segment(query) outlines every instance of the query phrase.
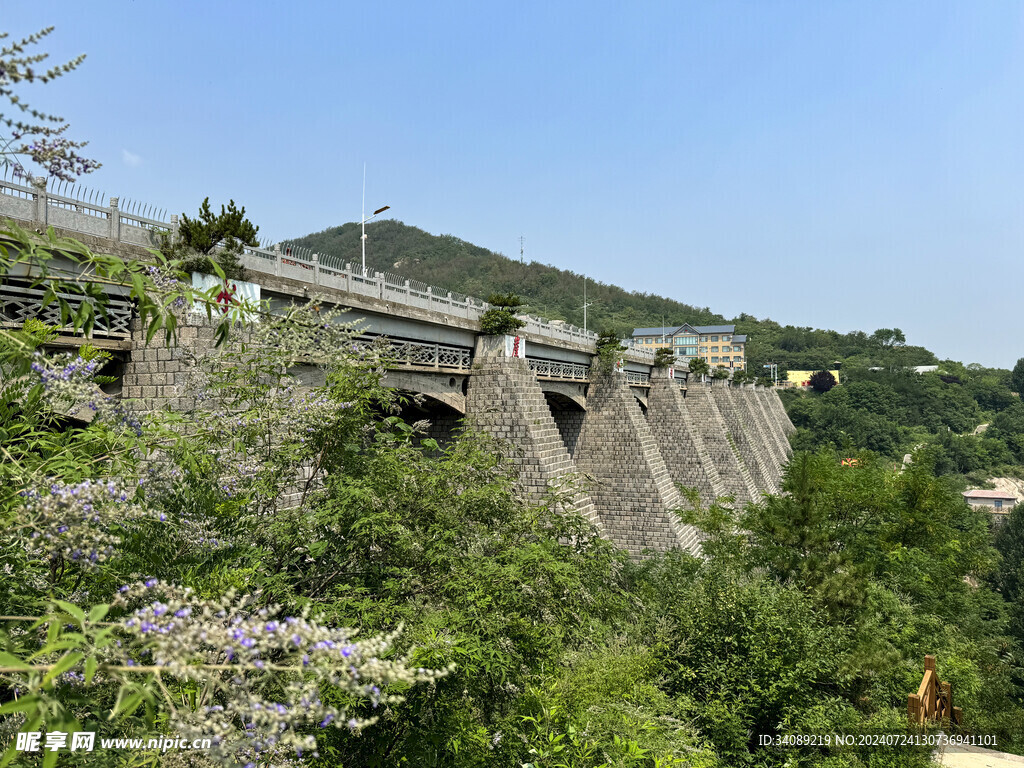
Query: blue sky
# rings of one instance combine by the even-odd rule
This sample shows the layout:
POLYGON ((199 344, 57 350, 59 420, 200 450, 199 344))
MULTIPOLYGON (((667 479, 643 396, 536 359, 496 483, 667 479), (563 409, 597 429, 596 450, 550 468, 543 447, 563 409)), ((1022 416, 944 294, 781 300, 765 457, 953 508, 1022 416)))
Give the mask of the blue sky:
POLYGON ((359 219, 363 162, 367 164, 367 208, 390 204, 395 218, 434 233, 446 233, 515 256, 523 234, 527 257, 635 290, 663 294, 731 316, 744 312, 786 323, 849 331, 895 326, 942 357, 1008 367, 1024 354, 1020 316, 1024 243, 1024 6, 1014 2, 595 2, 337 3, 98 1, 83 3, 0 0, 4 29, 18 36, 55 24, 44 46, 54 59, 89 54, 80 70, 52 84, 22 91, 32 106, 62 113, 104 167, 83 181, 110 194, 192 213, 204 197, 243 204, 262 235, 279 240, 359 219))

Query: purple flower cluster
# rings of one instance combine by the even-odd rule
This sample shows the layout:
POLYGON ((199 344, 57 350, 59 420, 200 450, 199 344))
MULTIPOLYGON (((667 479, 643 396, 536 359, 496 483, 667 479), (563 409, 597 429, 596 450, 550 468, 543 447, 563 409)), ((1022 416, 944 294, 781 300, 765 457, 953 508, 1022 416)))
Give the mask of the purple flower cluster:
POLYGON ((226 596, 218 600, 200 600, 188 591, 152 578, 120 589, 114 605, 145 601, 122 623, 123 630, 133 637, 132 656, 144 651, 150 663, 183 681, 191 681, 215 692, 210 704, 198 712, 178 712, 174 726, 179 732, 214 735, 218 740, 219 756, 263 761, 290 757, 315 750, 315 738, 304 731, 312 723, 324 728, 334 723, 357 731, 375 720, 351 716, 346 707, 322 701, 320 694, 324 684, 347 693, 353 705, 364 702, 373 707, 400 699, 381 690, 386 684, 434 681, 449 671, 410 668, 408 658, 384 660, 398 634, 355 640, 353 630, 324 627, 306 615, 284 616, 279 606, 258 607, 252 597, 226 596))
POLYGON ((121 527, 135 519, 152 518, 158 515, 130 501, 128 493, 115 483, 86 480, 73 486, 54 482, 45 490, 28 489, 19 494, 23 501, 23 524, 16 529, 29 553, 46 557, 63 557, 86 568, 94 566, 112 556, 121 539, 111 531, 115 525, 121 527))
POLYGON ((168 305, 172 312, 180 318, 188 306, 185 295, 188 287, 170 272, 157 266, 151 265, 144 270, 151 281, 156 293, 165 295, 173 298, 168 305))
POLYGON ((137 437, 142 435, 143 426, 140 418, 124 407, 118 400, 103 393, 92 379, 103 364, 98 360, 87 361, 80 356, 72 357, 68 354, 51 357, 36 353, 30 368, 39 378, 51 407, 60 412, 69 413, 83 407, 89 408, 97 418, 105 422, 132 431, 137 437))

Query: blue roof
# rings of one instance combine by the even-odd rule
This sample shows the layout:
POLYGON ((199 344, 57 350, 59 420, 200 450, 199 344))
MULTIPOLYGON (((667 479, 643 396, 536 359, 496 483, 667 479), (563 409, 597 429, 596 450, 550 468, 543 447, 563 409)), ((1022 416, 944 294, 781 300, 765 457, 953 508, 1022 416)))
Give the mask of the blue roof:
POLYGON ((650 336, 673 335, 679 328, 679 326, 675 326, 671 327, 659 327, 635 328, 632 334, 634 337, 639 336, 650 336))
MULTIPOLYGON (((677 334, 685 329, 701 334, 732 334, 735 330, 735 325, 696 326, 692 326, 688 324, 677 326, 653 327, 635 328, 632 333, 632 337, 645 336, 671 336, 677 334)), ((745 336, 742 340, 746 340, 745 336)))
POLYGON ((695 329, 700 333, 704 334, 725 333, 730 334, 735 331, 735 325, 715 325, 713 326, 696 326, 695 329))

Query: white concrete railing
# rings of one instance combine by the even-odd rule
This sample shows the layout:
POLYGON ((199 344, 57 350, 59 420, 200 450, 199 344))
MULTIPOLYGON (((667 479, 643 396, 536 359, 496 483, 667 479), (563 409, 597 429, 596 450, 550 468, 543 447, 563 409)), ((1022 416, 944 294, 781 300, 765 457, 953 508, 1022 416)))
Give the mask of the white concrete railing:
MULTIPOLYGON (((490 307, 487 303, 479 299, 428 285, 386 272, 363 271, 360 264, 347 263, 334 256, 315 254, 303 248, 277 245, 272 248, 246 248, 240 260, 245 267, 256 272, 291 278, 321 286, 417 308, 428 309, 474 321, 490 307)), ((120 210, 116 196, 106 208, 93 201, 59 195, 46 188, 45 180, 35 180, 31 183, 0 179, 0 215, 23 221, 37 222, 74 232, 110 239, 115 242, 147 247, 158 247, 160 232, 175 234, 178 226, 177 217, 172 215, 168 222, 120 210)), ((524 315, 526 334, 588 346, 595 345, 597 334, 565 323, 524 315)), ((647 350, 630 350, 629 358, 645 363, 647 350)))
POLYGON ((650 386, 650 376, 648 373, 644 373, 632 371, 625 371, 625 373, 627 384, 635 386, 650 386))
POLYGON ((530 370, 540 377, 576 381, 587 381, 589 376, 589 366, 583 364, 563 362, 526 357, 530 370))

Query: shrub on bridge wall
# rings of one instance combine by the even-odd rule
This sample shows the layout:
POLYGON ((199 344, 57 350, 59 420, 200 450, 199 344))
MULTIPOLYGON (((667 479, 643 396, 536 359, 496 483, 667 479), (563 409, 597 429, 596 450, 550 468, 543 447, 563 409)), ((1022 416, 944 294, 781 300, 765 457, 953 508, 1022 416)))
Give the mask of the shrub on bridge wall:
POLYGON ((490 295, 486 301, 492 306, 482 314, 480 321, 481 332, 488 335, 505 335, 513 333, 526 324, 514 314, 516 310, 522 309, 524 302, 514 293, 503 294, 496 293, 490 295))
POLYGON ((675 356, 671 348, 662 348, 656 349, 653 365, 656 368, 663 369, 672 365, 675 360, 675 356))

